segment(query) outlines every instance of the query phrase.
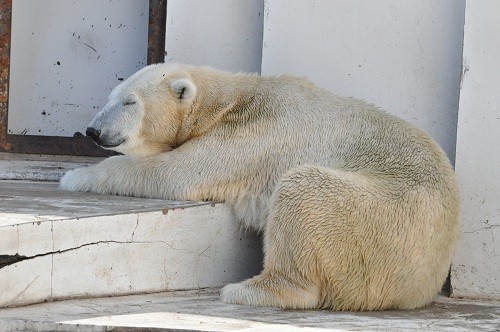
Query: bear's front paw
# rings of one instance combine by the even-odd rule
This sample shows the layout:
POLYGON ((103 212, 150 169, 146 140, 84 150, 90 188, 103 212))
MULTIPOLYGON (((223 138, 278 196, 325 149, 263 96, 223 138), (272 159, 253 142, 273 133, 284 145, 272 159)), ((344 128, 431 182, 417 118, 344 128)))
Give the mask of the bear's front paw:
POLYGON ((86 168, 81 168, 69 171, 61 178, 60 183, 60 188, 64 190, 75 191, 92 191, 92 184, 95 179, 95 175, 89 169, 90 167, 86 168))

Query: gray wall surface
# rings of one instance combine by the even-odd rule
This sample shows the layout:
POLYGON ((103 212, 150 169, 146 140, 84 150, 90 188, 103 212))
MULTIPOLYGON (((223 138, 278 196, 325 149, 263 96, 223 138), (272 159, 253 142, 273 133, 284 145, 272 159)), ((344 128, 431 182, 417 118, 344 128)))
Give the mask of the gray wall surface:
POLYGON ((78 0, 74 1, 60 0, 13 0, 8 128, 10 134, 61 136, 73 136, 75 132, 84 132, 87 125, 106 102, 109 92, 125 78, 146 64, 149 0, 78 0))

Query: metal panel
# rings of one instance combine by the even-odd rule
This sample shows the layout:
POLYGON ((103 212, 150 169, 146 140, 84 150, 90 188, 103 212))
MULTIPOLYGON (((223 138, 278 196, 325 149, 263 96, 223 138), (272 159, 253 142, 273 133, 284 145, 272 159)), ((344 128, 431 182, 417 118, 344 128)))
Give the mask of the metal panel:
MULTIPOLYGON (((12 0, 10 0, 0 2, 0 151, 7 152, 47 154, 102 156, 111 154, 107 151, 99 148, 92 143, 90 139, 77 134, 76 137, 43 136, 35 135, 14 135, 8 133, 8 108, 10 57, 12 5, 12 0)), ((150 0, 149 16, 148 63, 162 62, 163 58, 165 38, 165 33, 166 1, 150 0)))

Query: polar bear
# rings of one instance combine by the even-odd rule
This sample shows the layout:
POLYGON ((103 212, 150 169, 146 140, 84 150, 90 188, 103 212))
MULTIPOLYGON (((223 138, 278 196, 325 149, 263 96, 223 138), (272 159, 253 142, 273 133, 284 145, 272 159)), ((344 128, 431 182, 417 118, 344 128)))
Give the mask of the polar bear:
POLYGON ((338 96, 314 85, 305 79, 292 76, 266 77, 250 74, 235 74, 207 68, 176 64, 158 64, 143 68, 113 90, 107 103, 88 126, 87 134, 101 146, 124 154, 111 157, 96 165, 70 171, 61 179, 60 188, 67 190, 168 199, 225 201, 234 209, 235 217, 247 227, 263 233, 265 258, 262 274, 240 283, 228 285, 221 290, 221 299, 229 303, 302 309, 363 310, 404 309, 422 307, 434 299, 447 275, 458 233, 458 195, 454 172, 445 154, 432 139, 419 129, 363 101, 338 96))

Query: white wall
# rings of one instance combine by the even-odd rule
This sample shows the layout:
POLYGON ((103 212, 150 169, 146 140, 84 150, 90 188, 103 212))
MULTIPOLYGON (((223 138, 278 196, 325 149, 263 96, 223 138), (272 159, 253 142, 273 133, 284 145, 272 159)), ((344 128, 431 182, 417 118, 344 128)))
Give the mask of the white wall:
POLYGON ((361 98, 405 119, 427 131, 444 149, 452 161, 454 160, 462 48, 464 9, 465 0, 436 1, 432 0, 382 0, 376 1, 346 0, 287 1, 265 1, 265 13, 262 70, 263 74, 293 73, 306 76, 318 84, 341 95, 361 98))
POLYGON ((498 43, 500 31, 500 3, 496 1, 467 1, 464 43, 464 72, 460 98, 460 107, 458 125, 456 168, 462 199, 462 227, 461 238, 452 269, 453 296, 500 298, 500 74, 500 44, 498 43))
POLYGON ((110 90, 119 83, 121 78, 125 78, 146 64, 149 0, 78 0, 74 1, 60 0, 13 0, 9 99, 8 130, 11 134, 62 136, 72 136, 76 132, 85 132, 85 128, 106 101, 110 90))
POLYGON ((260 72, 261 63, 263 16, 263 0, 213 0, 209 1, 189 0, 168 1, 166 39, 166 62, 177 62, 198 65, 208 65, 219 69, 233 71, 260 72))

